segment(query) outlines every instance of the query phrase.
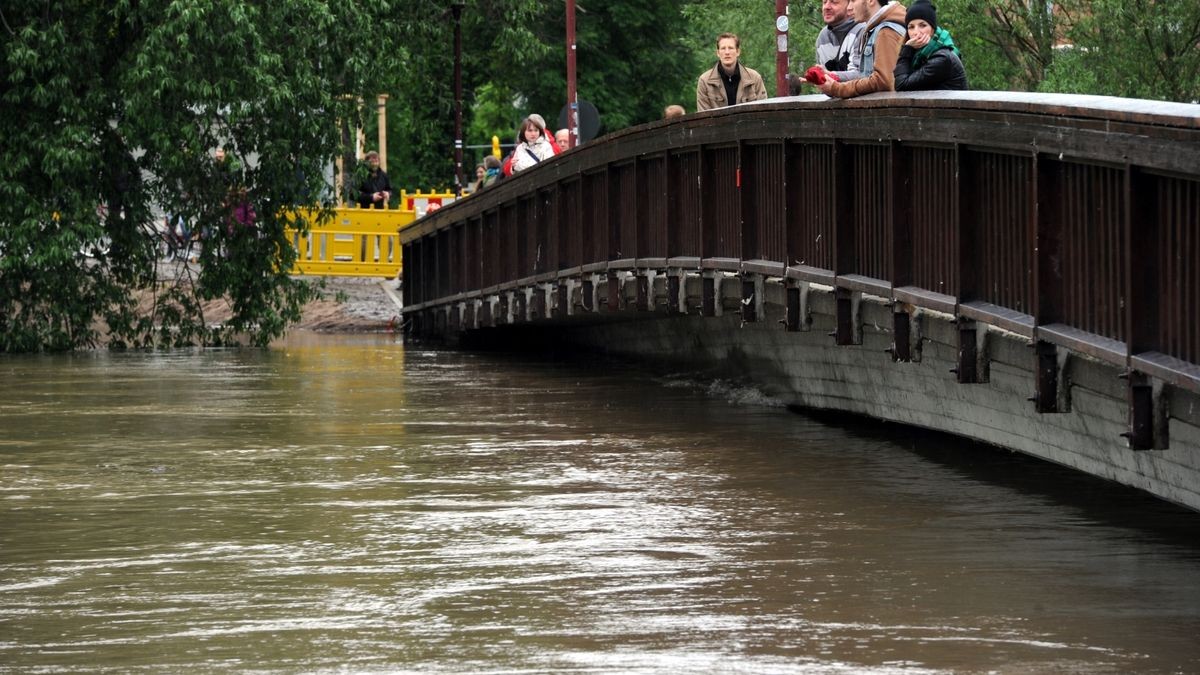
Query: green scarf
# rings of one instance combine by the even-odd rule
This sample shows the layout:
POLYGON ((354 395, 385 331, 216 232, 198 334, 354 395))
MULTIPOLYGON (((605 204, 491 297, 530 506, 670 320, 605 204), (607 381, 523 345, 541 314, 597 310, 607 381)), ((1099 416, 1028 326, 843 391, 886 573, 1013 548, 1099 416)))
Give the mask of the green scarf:
POLYGON ((912 59, 912 67, 918 68, 935 52, 941 49, 946 48, 952 49, 957 55, 961 56, 961 52, 955 44, 950 34, 943 28, 940 27, 936 29, 929 42, 914 55, 912 59))

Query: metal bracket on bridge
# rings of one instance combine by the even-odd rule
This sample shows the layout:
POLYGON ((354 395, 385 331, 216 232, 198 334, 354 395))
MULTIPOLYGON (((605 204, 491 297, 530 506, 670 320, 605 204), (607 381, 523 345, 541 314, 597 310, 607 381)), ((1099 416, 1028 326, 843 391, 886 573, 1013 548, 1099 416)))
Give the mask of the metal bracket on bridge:
POLYGON ((513 302, 511 302, 510 293, 501 293, 498 297, 497 303, 498 305, 497 313, 495 318, 498 325, 502 324, 507 325, 514 323, 512 309, 513 302))
POLYGON ((701 314, 706 317, 718 317, 724 315, 724 307, 721 301, 722 293, 722 281, 725 275, 719 272, 704 272, 702 278, 702 297, 701 314))
POLYGON ((618 272, 614 270, 607 271, 606 296, 606 307, 608 311, 617 311, 622 308, 621 278, 618 272))
POLYGON ((582 281, 581 300, 583 309, 587 312, 595 312, 598 305, 598 300, 596 296, 596 290, 599 284, 598 281, 599 276, 595 274, 591 274, 584 277, 582 281))
POLYGON ((553 285, 554 293, 554 298, 552 310, 553 317, 558 318, 564 318, 572 314, 570 306, 570 301, 571 289, 569 284, 569 280, 560 280, 553 285))
POLYGON ((860 314, 861 292, 839 287, 835 289, 835 299, 836 327, 833 334, 837 345, 841 346, 861 344, 861 329, 860 314))
POLYGON ((745 323, 758 321, 763 315, 763 300, 765 280, 762 274, 748 274, 742 276, 741 313, 742 322, 745 323))
POLYGON ((809 300, 810 290, 810 283, 801 281, 797 282, 790 281, 785 289, 786 301, 786 312, 783 322, 788 332, 809 331, 812 323, 809 300))
POLYGON ((1039 413, 1061 413, 1070 412, 1071 407, 1070 396, 1070 384, 1067 374, 1067 364, 1070 357, 1069 351, 1045 340, 1039 340, 1032 345, 1035 353, 1035 394, 1031 399, 1035 405, 1035 410, 1039 413))
POLYGON ((470 300, 464 304, 463 310, 464 314, 463 324, 465 329, 470 330, 478 329, 480 326, 478 321, 479 315, 479 300, 470 300))
POLYGON ((959 317, 956 321, 958 337, 957 366, 950 371, 957 375, 957 382, 962 384, 975 383, 984 383, 989 380, 987 350, 987 326, 970 319, 959 317))
POLYGON ((512 292, 512 298, 510 301, 510 311, 513 323, 524 322, 529 322, 528 309, 528 293, 522 288, 512 292))
POLYGON ((889 351, 894 362, 913 362, 912 325, 912 316, 910 312, 910 306, 904 303, 896 302, 893 306, 892 318, 893 322, 892 330, 893 334, 893 343, 889 351))
POLYGON ((479 327, 495 327, 494 316, 494 297, 489 297, 481 300, 479 323, 479 327))
POLYGON ((653 270, 640 270, 636 275, 636 310, 642 312, 649 311, 651 303, 650 297, 654 274, 653 270))
POLYGON ((1169 413, 1167 402, 1163 396, 1163 382, 1137 371, 1130 371, 1127 376, 1128 384, 1128 431, 1121 435, 1128 440, 1130 449, 1139 450, 1168 449, 1169 445, 1169 413))
POLYGON ((527 316, 529 321, 533 321, 546 317, 546 303, 545 290, 538 285, 529 288, 529 294, 527 310, 527 316))

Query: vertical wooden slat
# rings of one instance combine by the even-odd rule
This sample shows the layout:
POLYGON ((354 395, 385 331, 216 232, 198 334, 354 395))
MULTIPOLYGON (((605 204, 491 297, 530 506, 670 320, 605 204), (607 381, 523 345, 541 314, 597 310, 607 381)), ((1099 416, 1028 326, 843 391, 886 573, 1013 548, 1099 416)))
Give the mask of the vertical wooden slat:
POLYGON ((701 169, 700 154, 697 150, 671 154, 669 176, 671 188, 668 196, 671 201, 668 225, 668 257, 682 256, 699 257, 701 253, 700 239, 702 203, 700 185, 701 169))
POLYGON ((1064 253, 1064 224, 1063 187, 1064 177, 1061 164, 1038 155, 1035 165, 1035 177, 1037 208, 1036 259, 1034 270, 1035 306, 1033 314, 1039 326, 1063 321, 1064 281, 1062 260, 1064 253))
POLYGON ((911 285, 913 276, 912 220, 913 218, 912 205, 915 196, 913 192, 912 149, 893 141, 889 149, 891 188, 891 201, 889 210, 890 244, 890 263, 891 273, 889 279, 894 287, 911 285))
POLYGON ((1035 191, 1031 156, 1015 156, 997 153, 967 151, 972 173, 964 196, 970 201, 971 221, 964 223, 960 233, 972 233, 974 238, 970 269, 975 273, 975 298, 1027 314, 1033 312, 1032 273, 1036 208, 1033 200, 1035 191))
POLYGON ((854 231, 855 272, 877 279, 889 279, 891 275, 888 248, 890 237, 888 231, 892 187, 889 173, 888 146, 856 145, 851 147, 853 154, 853 191, 856 196, 852 220, 854 231))
POLYGON ((803 265, 830 270, 834 269, 835 215, 835 199, 841 199, 837 187, 833 143, 790 143, 787 152, 786 181, 788 188, 786 194, 786 257, 788 265, 803 265))
POLYGON ((582 227, 581 200, 581 180, 575 179, 563 184, 560 199, 560 219, 562 227, 560 234, 560 250, 559 257, 560 269, 576 267, 581 266, 581 231, 582 227))
POLYGON ((705 148, 704 155, 704 187, 702 193, 703 205, 702 257, 741 258, 740 215, 740 200, 738 194, 738 147, 705 148))
POLYGON ((958 269, 958 195, 959 189, 955 153, 952 149, 909 147, 911 228, 912 257, 911 262, 911 284, 941 294, 956 296, 959 292, 958 269))
POLYGON ((744 159, 742 163, 744 236, 743 251, 746 258, 784 262, 786 258, 786 173, 784 169, 784 146, 781 142, 747 144, 743 146, 744 159))
POLYGON ((855 185, 855 154, 852 146, 839 142, 834 144, 833 157, 835 184, 843 188, 837 191, 834 206, 834 243, 833 271, 838 274, 850 274, 858 272, 855 230, 857 200, 854 189, 844 189, 844 187, 855 185))
POLYGON ((1200 263, 1200 194, 1200 181, 1164 176, 1153 176, 1155 185, 1149 187, 1149 193, 1153 195, 1160 231, 1152 268, 1156 269, 1155 288, 1160 319, 1159 338, 1160 350, 1169 355, 1193 363, 1200 363, 1200 263))

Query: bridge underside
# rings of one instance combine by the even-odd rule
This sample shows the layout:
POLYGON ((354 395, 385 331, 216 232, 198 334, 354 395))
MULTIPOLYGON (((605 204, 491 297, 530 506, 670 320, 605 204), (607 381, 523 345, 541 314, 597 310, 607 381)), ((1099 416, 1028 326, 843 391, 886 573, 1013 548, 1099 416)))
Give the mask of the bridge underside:
POLYGON ((959 435, 1038 457, 1148 492, 1175 503, 1200 511, 1200 395, 1168 385, 1151 387, 1145 410, 1138 410, 1123 368, 983 323, 858 292, 761 276, 705 272, 668 274, 635 270, 521 287, 408 315, 416 335, 483 343, 514 334, 599 351, 725 371, 750 380, 767 393, 796 406, 849 412, 959 435), (1163 449, 1133 450, 1129 441, 1130 418, 1141 415, 1155 446, 1163 449))

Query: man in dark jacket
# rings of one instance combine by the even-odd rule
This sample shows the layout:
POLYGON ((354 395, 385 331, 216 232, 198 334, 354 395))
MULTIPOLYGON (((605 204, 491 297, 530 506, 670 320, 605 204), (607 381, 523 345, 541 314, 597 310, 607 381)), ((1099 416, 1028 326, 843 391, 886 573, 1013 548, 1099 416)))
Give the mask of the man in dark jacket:
POLYGON ((368 163, 369 170, 359 187, 359 206, 363 208, 370 208, 387 209, 392 192, 392 187, 386 173, 380 166, 380 159, 378 153, 370 150, 365 157, 368 163))

